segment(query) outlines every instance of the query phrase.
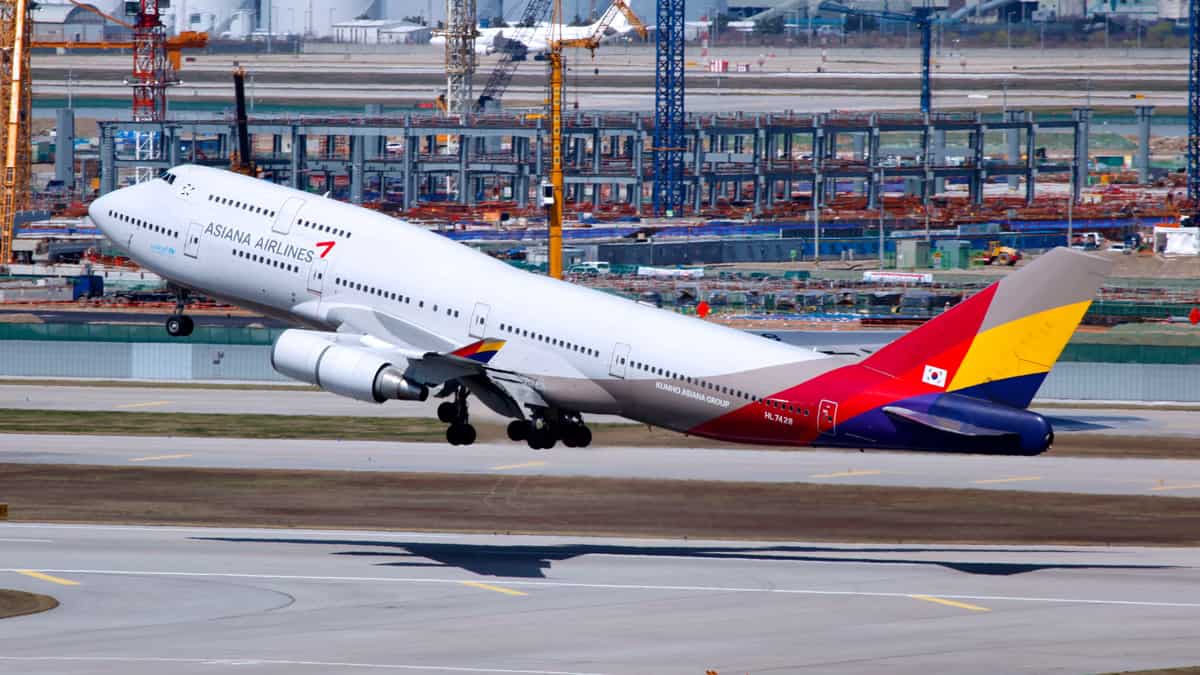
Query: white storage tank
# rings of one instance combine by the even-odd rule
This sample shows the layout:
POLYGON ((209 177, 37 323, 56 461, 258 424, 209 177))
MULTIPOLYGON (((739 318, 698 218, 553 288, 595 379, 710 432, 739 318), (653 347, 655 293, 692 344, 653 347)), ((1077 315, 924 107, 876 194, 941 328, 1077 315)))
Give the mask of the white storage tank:
POLYGON ((332 37, 334 24, 363 17, 374 18, 373 8, 376 0, 261 0, 259 23, 259 30, 271 32, 275 34, 295 34, 309 37, 324 38, 332 37))
POLYGON ((250 32, 252 15, 254 8, 254 0, 174 0, 170 10, 174 16, 174 28, 176 33, 186 31, 207 32, 213 38, 230 37, 245 37, 250 32))

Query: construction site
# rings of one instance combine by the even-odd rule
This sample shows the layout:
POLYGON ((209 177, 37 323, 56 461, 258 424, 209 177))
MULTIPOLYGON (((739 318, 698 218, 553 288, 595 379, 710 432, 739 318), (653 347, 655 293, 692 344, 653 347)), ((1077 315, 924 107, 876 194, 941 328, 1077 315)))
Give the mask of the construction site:
POLYGON ((739 312, 822 325, 832 319, 869 324, 915 321, 938 309, 909 313, 933 287, 961 295, 1041 250, 1064 244, 1118 255, 1130 280, 1113 293, 1145 305, 1162 298, 1155 278, 1173 277, 1172 312, 1195 300, 1196 231, 1190 223, 1198 197, 1195 98, 1198 56, 1165 49, 1122 56, 1065 54, 1059 71, 1035 54, 942 52, 951 30, 919 7, 911 16, 826 3, 825 12, 901 22, 916 28, 921 48, 879 53, 711 51, 707 33, 685 35, 682 6, 660 1, 648 17, 621 0, 595 10, 589 26, 565 26, 562 7, 548 0, 524 3, 507 34, 481 29, 471 0, 447 2, 445 26, 426 44, 404 44, 385 50, 283 37, 272 54, 271 43, 181 29, 169 6, 144 0, 110 11, 75 1, 62 5, 64 15, 102 29, 96 41, 64 40, 31 3, 5 3, 3 41, 15 58, 4 72, 5 158, 0 256, 7 264, 6 299, 154 309, 166 286, 116 253, 83 215, 91 200, 184 163, 225 168, 398 216, 523 267, 695 312, 701 304, 714 320, 734 321, 739 312), (804 301, 848 285, 895 302, 834 304, 804 301), (728 72, 728 57, 753 61, 728 72))

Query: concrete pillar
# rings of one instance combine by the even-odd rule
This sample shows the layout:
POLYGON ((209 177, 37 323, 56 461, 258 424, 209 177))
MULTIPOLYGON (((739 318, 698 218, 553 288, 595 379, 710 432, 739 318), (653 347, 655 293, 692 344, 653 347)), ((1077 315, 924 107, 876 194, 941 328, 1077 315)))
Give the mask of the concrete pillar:
POLYGON ((291 127, 291 144, 289 185, 294 189, 304 189, 306 182, 303 178, 305 168, 307 137, 299 132, 298 127, 291 127))
POLYGON ((100 128, 100 180, 99 193, 103 195, 116 189, 118 180, 116 164, 115 143, 113 136, 113 128, 111 124, 102 124, 100 128))
POLYGON ((985 153, 985 141, 987 129, 986 125, 980 123, 970 135, 971 141, 972 167, 969 180, 969 190, 971 203, 978 205, 982 204, 984 195, 984 182, 988 175, 983 165, 985 153))
POLYGON ((365 170, 364 152, 365 138, 361 136, 349 136, 351 160, 350 165, 350 194, 351 204, 362 205, 365 183, 365 170))
MULTIPOLYGON (((939 167, 944 166, 946 162, 946 131, 936 127, 933 132, 933 136, 930 159, 932 166, 939 167)), ((935 177, 933 183, 933 193, 942 193, 945 189, 945 179, 940 177, 935 177)))
POLYGON ((164 127, 162 132, 161 139, 162 145, 166 151, 166 160, 171 167, 177 166, 181 163, 180 154, 179 131, 178 127, 164 127))
POLYGON ((1025 169, 1026 191, 1026 202, 1030 205, 1034 204, 1036 193, 1036 176, 1037 172, 1036 149, 1037 126, 1034 121, 1031 113, 1027 113, 1025 118, 1026 124, 1026 156, 1025 169))
POLYGON ((416 168, 420 142, 419 137, 411 134, 404 137, 404 152, 402 166, 403 194, 403 204, 405 211, 412 208, 417 204, 418 180, 416 168))
POLYGON ((1089 145, 1090 123, 1092 108, 1077 108, 1072 112, 1076 124, 1074 162, 1075 169, 1074 198, 1078 200, 1080 192, 1086 184, 1088 176, 1089 145))
MULTIPOLYGON (((1020 157, 1021 151, 1020 136, 1022 131, 1018 128, 1008 128, 1006 132, 1006 154, 1007 164, 1014 167, 1021 164, 1020 157)), ((1016 123, 1024 120, 1025 114, 1023 110, 1011 109, 1005 113, 1005 122, 1016 123)), ((1007 179, 1009 190, 1014 191, 1019 188, 1020 176, 1011 174, 1007 179)))
POLYGON ((65 108, 56 110, 55 179, 61 182, 65 189, 73 190, 75 186, 75 157, 74 153, 75 133, 75 114, 73 109, 65 108))
POLYGON ((1147 185, 1150 181, 1150 148, 1151 128, 1154 106, 1137 106, 1136 111, 1138 126, 1138 149, 1136 157, 1136 168, 1139 173, 1139 182, 1147 185))

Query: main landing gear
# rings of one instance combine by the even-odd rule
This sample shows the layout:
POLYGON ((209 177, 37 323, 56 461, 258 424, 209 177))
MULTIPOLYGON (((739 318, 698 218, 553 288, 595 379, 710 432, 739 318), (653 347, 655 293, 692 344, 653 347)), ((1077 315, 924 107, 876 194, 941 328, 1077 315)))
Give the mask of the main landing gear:
POLYGON ((544 415, 536 415, 529 420, 515 420, 509 423, 507 430, 508 437, 515 442, 525 441, 532 449, 551 449, 560 439, 566 447, 587 447, 591 442, 593 436, 578 414, 561 415, 557 421, 552 421, 544 415))
POLYGON ((464 387, 460 386, 455 389, 453 400, 443 402, 438 406, 437 411, 439 420, 449 425, 446 431, 446 439, 452 445, 470 445, 474 443, 477 437, 476 429, 469 423, 469 416, 467 401, 468 392, 464 387))
POLYGON ((185 289, 175 289, 176 301, 175 311, 168 317, 165 323, 166 332, 173 337, 185 337, 191 335, 194 329, 194 323, 191 317, 186 316, 184 313, 188 297, 188 291, 185 289))

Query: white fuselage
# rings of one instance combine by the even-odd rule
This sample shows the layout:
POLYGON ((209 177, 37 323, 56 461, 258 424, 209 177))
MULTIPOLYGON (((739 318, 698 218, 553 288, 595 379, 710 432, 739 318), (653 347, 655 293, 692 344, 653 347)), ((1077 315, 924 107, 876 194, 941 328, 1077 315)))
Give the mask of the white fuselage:
POLYGON ((522 374, 541 389, 548 402, 580 412, 613 413, 682 431, 693 427, 708 414, 720 415, 757 396, 768 396, 796 377, 795 368, 808 373, 832 369, 837 361, 821 354, 520 270, 439 235, 376 212, 224 171, 194 166, 180 166, 170 176, 114 192, 95 201, 89 213, 98 226, 135 261, 179 285, 311 327, 345 331, 341 316, 366 316, 372 327, 354 326, 378 339, 434 351, 449 351, 485 337, 507 341, 489 366, 522 374))

